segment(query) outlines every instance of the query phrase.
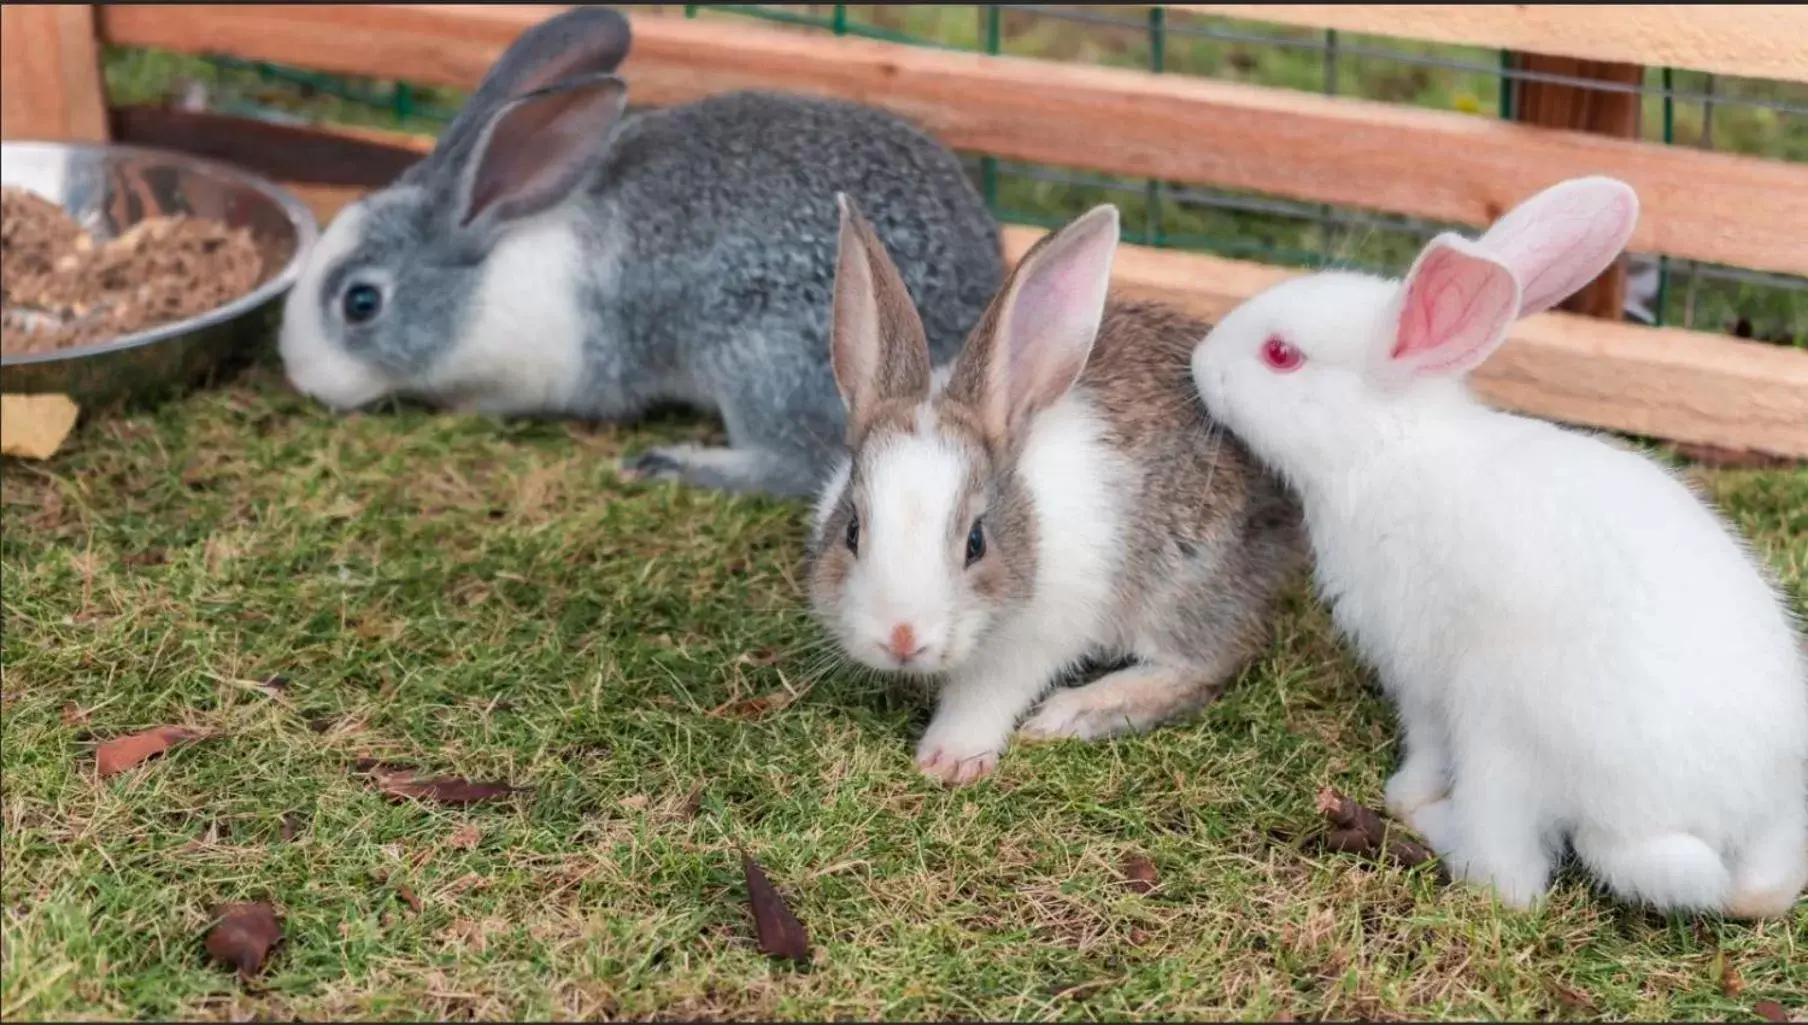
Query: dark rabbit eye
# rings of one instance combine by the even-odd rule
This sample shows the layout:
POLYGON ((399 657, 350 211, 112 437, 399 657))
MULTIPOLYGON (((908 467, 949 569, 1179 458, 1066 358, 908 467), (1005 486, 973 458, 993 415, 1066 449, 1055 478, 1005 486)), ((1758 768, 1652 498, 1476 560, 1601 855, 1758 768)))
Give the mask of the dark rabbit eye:
POLYGON ((367 284, 355 284, 346 291, 343 300, 343 310, 346 320, 351 323, 364 323, 375 317, 382 309, 382 295, 377 287, 367 284))
POLYGON ((966 565, 970 567, 985 555, 986 543, 981 521, 976 519, 973 523, 967 539, 966 556, 966 565))
POLYGON ((850 517, 845 536, 845 542, 849 551, 857 555, 859 538, 859 522, 857 514, 850 517))

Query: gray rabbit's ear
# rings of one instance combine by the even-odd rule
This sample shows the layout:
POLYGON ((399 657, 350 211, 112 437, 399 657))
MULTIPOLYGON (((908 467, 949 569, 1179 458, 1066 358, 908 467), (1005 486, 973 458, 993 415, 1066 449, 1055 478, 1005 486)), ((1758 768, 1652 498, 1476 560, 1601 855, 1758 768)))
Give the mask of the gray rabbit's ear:
POLYGON ((452 173, 465 164, 465 157, 484 129, 506 103, 571 80, 615 73, 629 52, 632 38, 628 20, 619 12, 604 6, 578 6, 525 30, 496 61, 465 105, 444 131, 429 164, 442 166, 452 173))
POLYGON ((476 140, 471 159, 454 184, 450 207, 457 232, 484 235, 498 224, 539 213, 562 201, 599 166, 626 103, 626 84, 610 74, 567 81, 507 102, 493 117, 476 140))

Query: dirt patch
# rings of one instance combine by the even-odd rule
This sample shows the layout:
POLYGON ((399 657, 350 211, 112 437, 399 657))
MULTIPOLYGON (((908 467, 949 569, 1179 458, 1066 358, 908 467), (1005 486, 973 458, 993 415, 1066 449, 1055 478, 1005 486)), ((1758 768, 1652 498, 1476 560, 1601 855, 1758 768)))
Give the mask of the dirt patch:
POLYGON ((0 351, 11 354, 44 352, 102 342, 151 327, 206 313, 253 290, 261 278, 262 262, 249 228, 232 228, 215 221, 178 215, 145 219, 111 240, 98 242, 58 206, 21 188, 0 188, 0 351))

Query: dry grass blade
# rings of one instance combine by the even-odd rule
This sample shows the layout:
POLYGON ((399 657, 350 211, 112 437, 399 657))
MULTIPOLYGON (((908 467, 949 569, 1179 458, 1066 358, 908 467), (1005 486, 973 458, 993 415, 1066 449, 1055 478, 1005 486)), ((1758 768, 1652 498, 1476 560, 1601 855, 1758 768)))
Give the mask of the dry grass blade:
POLYGON ((153 729, 103 742, 97 747, 95 755, 99 775, 104 778, 127 770, 164 751, 176 744, 204 738, 207 734, 202 731, 172 726, 161 726, 153 729))
POLYGON ((809 961, 807 934, 802 924, 790 910, 759 866, 743 851, 742 858, 749 902, 754 919, 759 950, 771 956, 787 958, 797 961, 809 961))
POLYGON ((236 968, 242 979, 249 980, 262 970, 271 950, 282 938, 281 926, 272 907, 264 902, 225 904, 213 910, 216 923, 208 933, 205 942, 208 953, 218 961, 236 968))

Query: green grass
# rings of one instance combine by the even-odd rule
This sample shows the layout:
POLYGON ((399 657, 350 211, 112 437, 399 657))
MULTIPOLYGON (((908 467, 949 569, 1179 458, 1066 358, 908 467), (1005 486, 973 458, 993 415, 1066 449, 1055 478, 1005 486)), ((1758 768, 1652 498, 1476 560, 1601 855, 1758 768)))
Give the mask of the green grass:
MULTIPOLYGON (((95 419, 48 465, 6 462, 0 475, 0 1016, 11 1019, 1133 1018, 1747 1018, 1759 999, 1808 1007, 1808 912, 1761 926, 1657 917, 1614 904, 1568 873, 1544 910, 1515 915, 1432 877, 1315 850, 1314 793, 1327 784, 1373 804, 1394 759, 1394 720, 1301 587, 1277 621, 1273 649, 1199 719, 1114 743, 1012 750, 993 779, 955 792, 924 782, 909 761, 924 710, 871 678, 833 670, 799 593, 802 506, 616 481, 619 452, 713 428, 682 418, 622 429, 442 416, 414 409, 338 419, 292 394, 267 363, 235 383, 133 415, 95 419), (250 988, 208 963, 200 943, 212 904, 267 898, 284 914, 288 942, 250 988), (465 810, 387 802, 349 767, 362 756, 529 788, 519 799, 465 810), (811 931, 815 963, 793 970, 756 953, 736 848, 757 856, 811 931), (96 741, 167 722, 209 727, 221 734, 102 782, 91 763, 96 741), (1131 852, 1153 859, 1161 885, 1148 896, 1124 888, 1117 868, 1131 852), (292 681, 277 698, 249 684, 275 675, 292 681)), ((112 52, 106 66, 115 101, 156 102, 186 77, 212 82, 216 96, 317 118, 429 130, 434 122, 158 53, 112 52)), ((1697 473, 1808 613, 1808 469, 1697 473)), ((1492 79, 1349 59, 1341 92, 1490 114, 1492 79)), ((1284 218, 1167 206, 1162 230, 1232 247, 1347 249, 1355 243, 1284 218)), ((1317 54, 1189 39, 1169 46, 1169 68, 1316 90, 1317 54)), ((1005 51, 1142 66, 1148 53, 1137 37, 1008 11, 1005 51)), ((1007 216, 1051 221, 1116 198, 1138 231, 1142 192, 1035 182, 1005 167, 998 188, 1007 216)), ((1699 323, 1738 311, 1764 330, 1808 337, 1808 301, 1788 291, 1714 287, 1699 323)), ((853 21, 971 47, 981 26, 970 7, 853 10, 853 21)), ((1808 125, 1727 110, 1716 128, 1734 149, 1802 160, 1808 125)), ((1383 231, 1356 240, 1382 263, 1410 255, 1412 243, 1383 231)), ((421 106, 456 104, 458 93, 417 89, 421 106)))
MULTIPOLYGON (((48 465, 6 462, 0 493, 4 660, 0 1013, 19 1018, 862 1018, 1227 1017, 1738 1018, 1765 997, 1802 1005, 1808 912, 1762 926, 1664 919, 1614 905, 1570 874, 1540 913, 1503 913, 1475 892, 1313 848, 1315 791, 1326 784, 1373 803, 1393 762, 1394 721, 1301 591, 1277 621, 1274 648, 1201 719, 1114 743, 1011 750, 995 779, 953 792, 920 779, 909 758, 923 715, 913 702, 826 663, 798 591, 802 506, 616 481, 611 462, 625 448, 712 429, 684 419, 619 430, 396 412, 338 418, 295 396, 269 367, 150 412, 94 420, 48 465), (212 903, 272 899, 286 918, 287 939, 260 985, 248 988, 206 961, 199 942, 212 903), (531 788, 514 802, 463 810, 386 802, 348 767, 366 755, 531 788), (735 846, 759 858, 812 932, 816 961, 801 971, 773 964, 754 951, 735 846), (90 759, 95 741, 167 722, 210 727, 222 734, 101 782, 90 759), (1133 851, 1159 866, 1160 889, 1145 897, 1120 885, 1117 866, 1133 851), (277 698, 243 683, 281 674, 292 684, 277 698), (449 842, 467 824, 483 835, 470 851, 449 842), (417 915, 397 895, 397 883, 421 898, 417 915)), ((1711 491, 1784 579, 1798 612, 1808 603, 1808 470, 1704 473, 1711 491)))

